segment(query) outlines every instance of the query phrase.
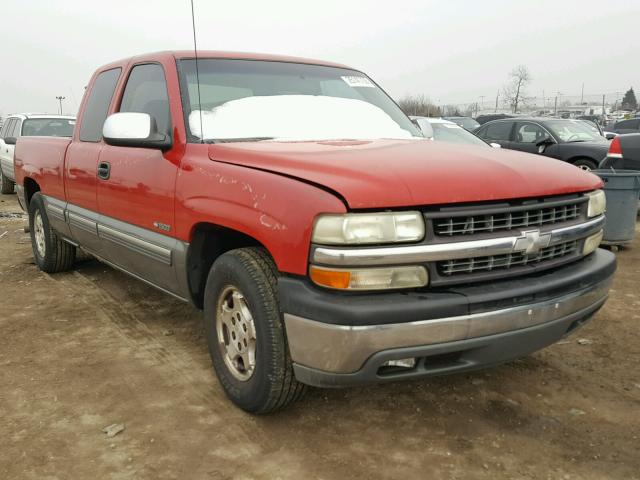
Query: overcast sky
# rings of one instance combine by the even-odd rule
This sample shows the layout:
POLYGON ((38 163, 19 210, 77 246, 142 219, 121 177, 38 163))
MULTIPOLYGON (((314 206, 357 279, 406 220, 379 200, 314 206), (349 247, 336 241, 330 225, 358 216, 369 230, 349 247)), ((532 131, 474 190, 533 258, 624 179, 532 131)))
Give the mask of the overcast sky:
MULTIPOLYGON (((639 45, 637 39, 640 0, 508 0, 366 1, 354 0, 230 1, 194 0, 199 48, 206 49, 263 52, 305 56, 344 63, 367 72, 396 99, 408 94, 426 94, 439 103, 478 102, 483 94, 485 103, 495 102, 496 91, 506 82, 508 72, 517 64, 527 64, 533 77, 529 95, 579 94, 584 81, 586 94, 621 92, 640 83, 639 45)), ((124 57, 150 51, 192 48, 191 15, 189 0, 2 0, 0 38, 0 114, 23 111, 57 112, 57 95, 65 96, 65 112, 76 112, 89 76, 97 66, 124 57)))

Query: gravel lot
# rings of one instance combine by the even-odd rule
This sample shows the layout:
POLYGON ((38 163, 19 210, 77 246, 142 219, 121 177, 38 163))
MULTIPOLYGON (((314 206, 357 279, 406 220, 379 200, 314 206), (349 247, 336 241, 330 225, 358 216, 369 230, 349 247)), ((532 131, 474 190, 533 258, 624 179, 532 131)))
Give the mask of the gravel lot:
POLYGON ((26 218, 8 215, 21 212, 14 195, 0 196, 0 287, 2 294, 0 325, 0 479, 211 479, 398 478, 497 479, 640 479, 640 241, 633 248, 618 252, 619 268, 610 300, 591 323, 571 337, 533 356, 487 371, 415 382, 345 390, 314 390, 287 412, 265 417, 251 417, 228 403, 211 369, 198 310, 162 294, 92 259, 80 260, 75 271, 51 276, 38 271, 33 263, 29 238, 22 230, 26 218), (110 438, 101 429, 112 424, 124 424, 125 430, 110 438))

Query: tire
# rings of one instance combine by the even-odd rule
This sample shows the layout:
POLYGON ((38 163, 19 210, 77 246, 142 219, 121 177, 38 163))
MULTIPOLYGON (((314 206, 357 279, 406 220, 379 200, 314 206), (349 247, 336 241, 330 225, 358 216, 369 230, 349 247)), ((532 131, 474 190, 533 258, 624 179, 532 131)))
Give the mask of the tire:
POLYGON ((584 170, 589 171, 597 169, 597 163, 590 159, 582 158, 581 158, 572 162, 574 166, 584 170))
POLYGON ((266 414, 282 409, 301 397, 307 387, 295 379, 284 326, 277 298, 277 270, 269 254, 263 248, 251 247, 233 250, 221 255, 213 264, 207 279, 204 300, 204 316, 206 337, 212 362, 218 378, 228 398, 241 409, 254 414, 266 414))
POLYGON ((3 194, 10 194, 14 193, 15 182, 9 179, 2 173, 2 169, 0 167, 0 192, 3 194))
POLYGON ((76 248, 72 245, 62 240, 54 231, 50 226, 44 205, 44 202, 40 193, 35 193, 31 199, 29 205, 29 223, 32 248, 35 261, 40 270, 49 273, 55 273, 65 271, 69 269, 73 266, 76 255, 76 248))

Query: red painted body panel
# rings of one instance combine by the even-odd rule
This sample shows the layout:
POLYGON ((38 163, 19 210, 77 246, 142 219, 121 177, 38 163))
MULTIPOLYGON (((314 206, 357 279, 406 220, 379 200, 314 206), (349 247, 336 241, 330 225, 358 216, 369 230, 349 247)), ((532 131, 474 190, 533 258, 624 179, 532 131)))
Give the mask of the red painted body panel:
POLYGON ((274 142, 215 144, 209 147, 209 156, 213 160, 269 170, 307 180, 334 190, 346 199, 351 209, 385 208, 484 201, 545 196, 592 190, 603 185, 599 178, 564 162, 520 152, 421 140, 379 140, 366 142, 296 142, 284 143, 274 142))
POLYGON ((324 212, 342 213, 346 211, 345 205, 335 196, 323 190, 296 180, 266 172, 234 165, 212 162, 207 157, 208 145, 190 144, 184 157, 176 186, 176 236, 188 242, 197 223, 212 223, 236 230, 255 238, 269 250, 281 271, 306 275, 311 232, 316 214, 324 212))
MULTIPOLYGON (((351 209, 381 209, 542 196, 590 190, 602 185, 599 179, 565 163, 543 157, 486 148, 457 146, 424 140, 356 142, 350 141, 282 143, 268 142, 204 145, 187 143, 175 59, 193 57, 192 51, 149 54, 115 62, 100 68, 90 80, 89 92, 97 73, 119 66, 123 70, 108 114, 117 112, 128 73, 136 63, 159 62, 164 68, 168 86, 172 121, 173 147, 167 151, 115 147, 104 144, 80 142, 78 138, 86 97, 81 104, 76 132, 64 167, 69 140, 31 137, 19 141, 16 150, 16 181, 23 186, 25 177, 34 178, 44 193, 143 228, 190 242, 195 228, 200 223, 216 224, 245 233, 263 244, 271 252, 280 271, 306 275, 311 231, 315 217, 322 212, 346 212, 345 200, 351 209), (111 178, 106 182, 95 179, 98 160, 111 162, 111 178), (172 226, 170 233, 154 227, 153 221, 172 226)), ((337 64, 297 58, 227 52, 198 52, 201 58, 235 58, 298 62, 343 67, 337 64)))
POLYGON ((97 166, 100 153, 105 145, 102 143, 72 141, 67 152, 66 160, 64 166, 66 200, 71 203, 80 207, 95 211, 97 210, 97 166))
MULTIPOLYGON (((163 54, 157 57, 153 55, 146 55, 132 59, 126 63, 113 99, 109 114, 119 111, 123 93, 130 70, 137 64, 153 62, 163 66, 169 95, 172 124, 173 147, 165 152, 153 149, 131 148, 105 145, 98 160, 109 162, 111 166, 111 175, 108 181, 98 181, 97 192, 98 211, 103 214, 146 229, 158 231, 153 222, 174 226, 174 206, 175 182, 185 148, 185 131, 180 100, 178 79, 175 60, 172 55, 163 54)), ((175 236, 174 230, 167 232, 161 231, 165 235, 175 236)))
POLYGON ((15 149, 14 159, 17 185, 23 185, 25 176, 35 180, 39 185, 53 196, 60 198, 65 198, 64 188, 63 167, 66 152, 71 142, 70 138, 34 137, 19 137, 15 149))

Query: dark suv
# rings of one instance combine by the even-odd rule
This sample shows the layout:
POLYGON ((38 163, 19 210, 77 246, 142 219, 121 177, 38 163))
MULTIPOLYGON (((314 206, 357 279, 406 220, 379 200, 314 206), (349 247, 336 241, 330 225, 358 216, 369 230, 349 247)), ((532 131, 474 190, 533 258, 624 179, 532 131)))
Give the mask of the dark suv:
POLYGON ((594 129, 577 120, 550 118, 533 118, 516 118, 497 120, 485 124, 473 133, 487 142, 500 144, 504 148, 539 154, 559 159, 573 164, 585 170, 594 170, 607 154, 609 142, 594 129))
POLYGON ((613 125, 612 130, 615 133, 619 134, 640 133, 640 118, 633 118, 635 119, 630 119, 619 121, 613 125))

